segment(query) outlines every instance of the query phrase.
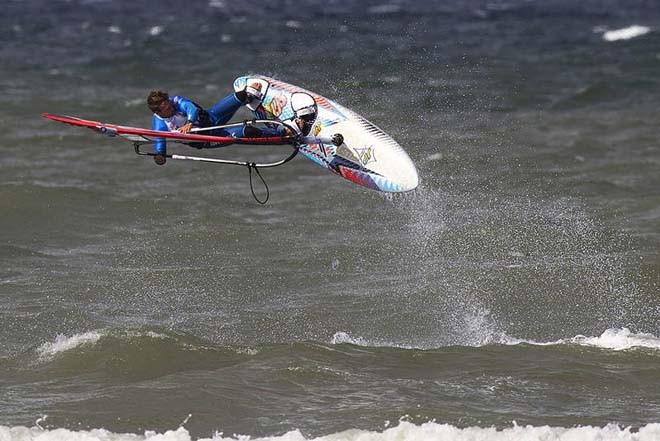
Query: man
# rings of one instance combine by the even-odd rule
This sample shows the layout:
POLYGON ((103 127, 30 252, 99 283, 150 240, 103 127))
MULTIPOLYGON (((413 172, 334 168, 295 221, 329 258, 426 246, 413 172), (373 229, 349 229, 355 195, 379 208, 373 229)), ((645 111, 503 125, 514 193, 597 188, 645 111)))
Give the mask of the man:
MULTIPOLYGON (((224 124, 229 121, 234 114, 244 103, 247 99, 247 93, 234 93, 222 99, 207 111, 192 101, 180 96, 169 97, 168 93, 160 90, 154 90, 147 96, 147 103, 150 109, 154 113, 152 121, 152 129, 159 131, 177 131, 188 134, 193 127, 200 128, 224 124)), ((159 166, 166 163, 166 143, 164 139, 155 140, 154 150, 156 154, 153 159, 159 166)), ((237 133, 224 132, 214 134, 231 135, 240 135, 237 133)))
MULTIPOLYGON (((288 118, 282 118, 287 101, 282 94, 273 96, 264 107, 264 99, 268 91, 269 83, 265 80, 258 78, 252 78, 238 77, 234 83, 234 88, 237 95, 241 92, 245 93, 245 104, 253 113, 257 119, 280 121, 285 127, 278 126, 276 135, 288 135, 307 136, 311 132, 318 115, 318 106, 313 97, 307 93, 301 92, 294 92, 290 98, 290 104, 293 115, 288 118)), ((272 135, 267 132, 266 136, 272 135)))
MULTIPOLYGON (((246 105, 258 119, 269 119, 282 122, 283 126, 278 125, 273 127, 240 126, 206 132, 211 135, 241 137, 280 136, 305 136, 309 134, 317 118, 318 108, 314 99, 307 93, 297 92, 291 95, 291 108, 293 115, 290 119, 281 120, 274 114, 266 110, 262 105, 269 85, 264 79, 249 79, 242 82, 236 81, 234 85, 235 92, 222 99, 207 111, 194 102, 179 96, 170 97, 166 92, 157 90, 151 92, 147 98, 147 104, 154 114, 151 129, 161 131, 177 131, 188 134, 193 127, 198 128, 210 127, 227 123, 242 105, 246 105)), ((155 141, 154 150, 156 154, 153 159, 157 165, 166 164, 166 141, 161 139, 155 141)), ((206 143, 193 143, 194 147, 204 147, 206 143)), ((276 100, 271 100, 268 105, 273 106, 276 100)))

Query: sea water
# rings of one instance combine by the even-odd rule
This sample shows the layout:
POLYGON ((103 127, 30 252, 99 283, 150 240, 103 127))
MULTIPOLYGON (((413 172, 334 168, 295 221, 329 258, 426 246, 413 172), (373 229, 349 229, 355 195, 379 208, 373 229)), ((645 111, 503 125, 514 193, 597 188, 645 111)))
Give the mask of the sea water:
MULTIPOLYGON (((171 440, 205 439, 338 440, 660 440, 660 151, 657 144, 660 94, 659 7, 644 1, 398 1, 206 2, 50 1, 7 1, 0 16, 2 116, 0 173, 0 439, 171 440), (301 157, 279 168, 262 171, 272 196, 265 207, 252 200, 247 169, 172 161, 161 167, 133 153, 131 143, 42 119, 44 111, 133 126, 151 126, 145 96, 159 87, 209 107, 231 92, 234 77, 258 72, 313 90, 358 112, 394 137, 410 155, 420 173, 420 188, 405 195, 384 195, 355 186, 301 157)), ((289 153, 285 147, 241 147, 196 153, 233 159, 276 160, 289 153)))

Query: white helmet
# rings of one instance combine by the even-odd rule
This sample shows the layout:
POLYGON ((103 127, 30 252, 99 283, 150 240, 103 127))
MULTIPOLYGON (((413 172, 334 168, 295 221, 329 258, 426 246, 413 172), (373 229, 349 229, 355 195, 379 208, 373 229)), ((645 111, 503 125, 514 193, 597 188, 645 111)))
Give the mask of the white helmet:
POLYGON ((306 93, 302 92, 296 92, 291 95, 291 106, 294 113, 294 119, 298 118, 303 121, 304 126, 302 129, 302 134, 308 135, 317 117, 318 109, 317 105, 313 97, 306 93))

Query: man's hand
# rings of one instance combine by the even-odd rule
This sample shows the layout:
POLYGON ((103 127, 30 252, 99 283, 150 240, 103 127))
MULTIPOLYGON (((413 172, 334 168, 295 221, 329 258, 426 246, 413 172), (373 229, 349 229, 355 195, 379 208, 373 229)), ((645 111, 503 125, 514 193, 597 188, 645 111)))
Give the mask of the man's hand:
POLYGON ((294 136, 298 134, 291 128, 291 127, 285 126, 284 131, 285 136, 294 136))
POLYGON ((304 121, 300 118, 295 118, 294 121, 300 130, 303 130, 305 126, 305 125, 304 121))
POLYGON ((164 165, 166 162, 166 157, 163 155, 158 154, 160 155, 154 155, 154 162, 158 165, 164 165))
POLYGON ((191 123, 193 122, 188 122, 180 128, 177 130, 181 133, 188 134, 191 129, 193 124, 191 123))

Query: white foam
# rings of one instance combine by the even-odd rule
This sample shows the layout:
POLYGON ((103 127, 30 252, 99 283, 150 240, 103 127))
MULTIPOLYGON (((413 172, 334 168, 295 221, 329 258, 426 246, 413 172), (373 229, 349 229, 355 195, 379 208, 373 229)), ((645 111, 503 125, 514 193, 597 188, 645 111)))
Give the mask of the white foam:
POLYGON ((644 35, 650 32, 650 28, 645 26, 635 25, 621 29, 606 31, 603 35, 603 39, 610 42, 614 41, 623 40, 628 40, 639 36, 644 35))
POLYGON ((300 21, 292 20, 288 20, 285 24, 286 27, 294 29, 299 29, 303 27, 302 23, 300 21))
POLYGON ((154 26, 150 28, 149 33, 152 36, 157 36, 161 34, 164 30, 164 27, 159 25, 158 26, 154 26))
MULTIPOLYGON (((473 347, 481 347, 495 344, 510 345, 528 344, 538 346, 579 345, 618 351, 636 349, 649 349, 660 350, 660 337, 646 333, 633 333, 629 328, 612 328, 605 331, 599 336, 588 337, 583 335, 579 335, 569 338, 545 342, 512 337, 489 328, 488 323, 483 321, 483 317, 475 316, 473 323, 466 322, 466 335, 474 335, 473 341, 466 341, 461 345, 473 347), (478 335, 478 330, 483 330, 482 335, 478 335)), ((369 340, 362 337, 355 337, 345 332, 337 332, 332 337, 331 344, 351 344, 364 347, 389 347, 407 349, 433 349, 428 347, 399 344, 374 340, 369 340)))
POLYGON ((38 427, 29 428, 23 427, 10 427, 0 426, 0 439, 4 441, 30 441, 34 440, 45 441, 136 441, 140 440, 159 441, 191 441, 190 433, 183 427, 173 431, 167 431, 161 434, 156 432, 150 431, 145 432, 144 435, 130 434, 116 434, 104 429, 94 429, 87 431, 72 431, 65 429, 42 430, 38 427))
MULTIPOLYGON (((63 334, 58 334, 53 342, 46 342, 37 348, 37 352, 41 358, 49 359, 57 355, 76 348, 83 345, 92 345, 98 342, 99 339, 110 334, 108 331, 89 331, 81 334, 75 334, 69 337, 63 334)), ((172 338, 166 335, 151 331, 127 331, 117 336, 120 338, 139 338, 144 337, 163 340, 172 338)))
POLYGON ((333 335, 331 340, 331 344, 350 344, 363 347, 383 347, 407 349, 415 349, 415 347, 411 346, 376 340, 368 340, 362 337, 352 337, 349 333, 343 332, 338 332, 333 335))
POLYGON ((384 4, 380 5, 373 6, 368 8, 368 13, 376 15, 395 14, 401 12, 401 6, 394 4, 384 4))
POLYGON ((209 4, 208 5, 209 7, 221 9, 225 8, 226 6, 225 2, 222 0, 210 0, 209 4))
POLYGON ((570 344, 608 349, 618 351, 640 348, 653 349, 660 349, 660 338, 651 334, 645 333, 633 333, 629 328, 612 328, 605 331, 599 336, 588 337, 583 335, 578 335, 568 339, 563 339, 547 342, 539 342, 532 340, 519 339, 511 337, 504 337, 500 343, 513 345, 522 343, 541 346, 560 345, 570 344))
POLYGON ((345 332, 338 332, 333 335, 331 340, 331 344, 337 345, 338 344, 351 344, 361 346, 369 346, 367 342, 363 338, 359 337, 355 338, 349 334, 345 332))
POLYGON ((68 351, 82 345, 96 343, 101 338, 102 334, 96 331, 92 331, 81 334, 76 334, 70 337, 68 337, 62 334, 58 334, 54 342, 48 342, 41 345, 37 351, 41 357, 48 358, 55 356, 57 354, 68 351))
POLYGON ((589 346, 593 346, 598 347, 615 350, 626 350, 634 348, 639 348, 660 349, 660 338, 648 333, 642 333, 636 334, 632 332, 627 328, 617 329, 607 329, 600 337, 588 337, 580 335, 571 339, 571 343, 589 346))
MULTIPOLYGON (((225 437, 222 433, 217 433, 211 438, 201 438, 197 441, 338 441, 410 441, 428 440, 477 441, 657 441, 660 437, 660 423, 651 423, 641 427, 636 431, 613 424, 602 427, 585 426, 579 427, 519 426, 515 424, 511 427, 502 429, 475 427, 459 428, 451 425, 429 422, 418 425, 401 420, 397 426, 385 429, 381 432, 352 429, 315 438, 305 438, 299 430, 292 430, 282 435, 256 438, 245 435, 234 435, 225 437)), ((188 431, 182 427, 162 433, 147 431, 143 435, 131 434, 116 434, 104 429, 95 429, 88 431, 70 431, 65 429, 43 430, 39 428, 13 427, 0 426, 0 439, 8 441, 64 441, 189 441, 193 439, 188 431)))

